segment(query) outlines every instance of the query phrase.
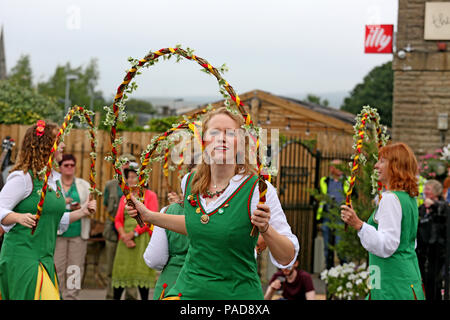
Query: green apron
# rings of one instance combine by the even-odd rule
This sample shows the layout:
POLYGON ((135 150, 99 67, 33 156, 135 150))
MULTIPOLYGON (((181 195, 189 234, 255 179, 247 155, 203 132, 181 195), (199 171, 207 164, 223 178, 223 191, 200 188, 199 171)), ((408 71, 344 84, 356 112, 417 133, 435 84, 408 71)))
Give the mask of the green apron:
MULTIPOLYGON (((58 191, 59 199, 56 195, 55 191, 48 188, 41 217, 33 236, 30 229, 17 223, 4 237, 4 241, 0 255, 0 291, 2 299, 9 300, 34 300, 38 271, 39 263, 42 263, 54 285, 56 273, 53 258, 55 247, 57 232, 60 221, 65 211, 65 200, 60 191, 58 191)), ((12 211, 19 213, 36 213, 41 194, 37 192, 42 189, 43 181, 34 179, 30 171, 33 181, 33 189, 30 195, 19 203, 12 211)), ((59 182, 57 182, 60 190, 59 182)))
MULTIPOLYGON (((122 240, 118 241, 113 267, 111 285, 114 288, 122 287, 125 288, 133 288, 142 287, 149 288, 154 287, 155 281, 155 271, 147 266, 143 258, 143 255, 150 239, 149 232, 145 232, 133 239, 136 245, 134 248, 128 248, 122 240)), ((137 224, 136 220, 129 216, 125 208, 124 217, 124 231, 128 233, 136 228, 137 224)))
MULTIPOLYGON (((188 249, 189 243, 188 238, 184 235, 169 230, 165 230, 167 236, 169 253, 169 258, 160 275, 155 286, 153 298, 155 300, 159 299, 163 288, 163 284, 167 285, 165 292, 168 292, 174 285, 184 263, 188 249)), ((184 215, 184 208, 180 204, 174 203, 167 208, 166 214, 179 215, 184 215)))
MULTIPOLYGON (((370 253, 369 254, 369 271, 371 272, 372 288, 367 299, 380 300, 424 300, 424 295, 422 285, 421 276, 415 249, 415 241, 417 233, 418 223, 418 211, 416 199, 409 196, 409 194, 403 191, 392 191, 400 201, 402 213, 400 244, 394 254, 387 258, 382 258, 370 253)), ((367 222, 378 230, 378 224, 374 219, 375 210, 367 222)))
POLYGON ((251 300, 264 299, 260 280, 257 271, 257 265, 255 257, 255 248, 258 238, 250 236, 252 225, 250 219, 250 205, 254 189, 258 180, 256 176, 251 176, 243 179, 241 184, 235 192, 215 210, 209 213, 209 221, 206 225, 201 223, 200 218, 205 211, 200 202, 199 195, 194 195, 196 206, 192 205, 188 198, 191 193, 192 173, 187 180, 184 205, 186 226, 189 242, 189 247, 185 262, 174 287, 168 292, 167 296, 176 296, 181 294, 181 299, 210 300, 251 300), (196 213, 199 207, 202 213, 196 213))

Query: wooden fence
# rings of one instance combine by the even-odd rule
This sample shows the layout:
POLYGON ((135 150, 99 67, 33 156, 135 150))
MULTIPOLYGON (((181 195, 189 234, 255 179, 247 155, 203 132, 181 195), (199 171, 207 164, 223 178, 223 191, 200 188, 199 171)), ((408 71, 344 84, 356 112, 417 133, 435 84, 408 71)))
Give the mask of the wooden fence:
MULTIPOLYGON (((69 135, 65 137, 64 141, 66 146, 63 152, 73 154, 77 160, 76 176, 89 181, 90 165, 90 160, 89 155, 91 151, 89 138, 87 134, 87 130, 81 129, 72 129, 69 135)), ((109 132, 98 130, 97 135, 97 155, 96 168, 97 176, 96 180, 98 189, 103 192, 106 182, 112 179, 114 174, 112 164, 104 159, 111 150, 109 132)), ((126 153, 131 153, 136 157, 138 164, 141 153, 150 142, 155 133, 145 132, 121 132, 119 133, 123 138, 123 143, 119 148, 119 154, 126 153)), ((154 163, 152 166, 152 172, 148 184, 150 189, 157 193, 160 209, 167 204, 167 182, 163 175, 161 163, 154 163)), ((29 125, 0 125, 0 138, 3 140, 7 135, 16 141, 16 146, 12 149, 11 158, 14 162, 21 146, 23 137, 29 125)), ((98 199, 98 207, 97 212, 93 219, 101 222, 105 222, 106 214, 103 204, 103 196, 98 199)), ((179 185, 177 173, 169 173, 169 179, 171 186, 181 192, 179 185)))
MULTIPOLYGON (((302 248, 301 255, 301 267, 308 271, 312 271, 313 253, 313 242, 316 232, 316 225, 314 209, 310 193, 310 189, 317 187, 319 178, 329 174, 329 161, 338 158, 348 162, 351 154, 351 137, 334 135, 332 137, 325 135, 312 137, 317 139, 317 145, 324 149, 308 151, 304 144, 297 141, 305 140, 304 137, 288 137, 288 143, 280 147, 278 176, 274 177, 273 184, 277 189, 281 203, 293 232, 298 238, 302 248), (337 151, 336 145, 341 146, 337 151)), ((77 159, 77 167, 76 176, 88 180, 90 167, 89 153, 91 152, 89 138, 85 129, 72 129, 71 133, 65 138, 65 153, 72 153, 77 159)), ((104 160, 110 151, 110 137, 109 132, 98 130, 97 137, 98 142, 96 167, 98 189, 103 191, 107 181, 113 179, 113 171, 112 164, 104 160)), ((139 160, 141 154, 156 133, 142 132, 120 132, 124 142, 119 149, 119 153, 131 153, 139 160)), ((154 163, 148 186, 157 194, 160 208, 168 204, 167 197, 167 180, 163 177, 162 163, 154 163)), ((11 159, 14 161, 22 142, 23 137, 28 126, 22 125, 0 125, 0 138, 4 139, 7 135, 16 140, 16 145, 12 151, 11 159)), ((105 221, 106 215, 102 196, 98 200, 98 210, 93 219, 101 223, 105 221)), ((180 191, 178 171, 170 172, 169 183, 178 193, 180 191)))

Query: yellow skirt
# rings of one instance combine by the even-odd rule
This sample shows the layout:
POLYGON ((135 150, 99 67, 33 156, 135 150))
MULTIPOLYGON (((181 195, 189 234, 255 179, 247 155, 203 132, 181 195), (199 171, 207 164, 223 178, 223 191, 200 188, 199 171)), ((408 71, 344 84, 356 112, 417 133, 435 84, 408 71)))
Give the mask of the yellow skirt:
POLYGON ((54 285, 47 272, 40 262, 39 267, 38 274, 35 293, 34 300, 60 300, 60 296, 58 286, 57 278, 55 273, 54 285))

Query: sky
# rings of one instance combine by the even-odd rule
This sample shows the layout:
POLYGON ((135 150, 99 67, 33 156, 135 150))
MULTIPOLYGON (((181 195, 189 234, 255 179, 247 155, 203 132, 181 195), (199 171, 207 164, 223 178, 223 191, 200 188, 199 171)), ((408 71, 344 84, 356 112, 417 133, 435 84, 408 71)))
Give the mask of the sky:
MULTIPOLYGON (((322 94, 337 92, 350 92, 372 68, 392 59, 392 54, 364 54, 364 33, 366 24, 393 24, 397 28, 398 0, 392 0, 221 0, 151 0, 147 1, 129 0, 125 1, 105 0, 70 1, 62 0, 0 0, 0 23, 4 29, 7 69, 11 69, 22 54, 30 55, 35 82, 48 80, 58 65, 65 65, 68 61, 73 66, 86 65, 93 57, 98 59, 100 77, 97 88, 103 92, 104 97, 112 99, 129 66, 128 57, 141 58, 149 52, 179 44, 184 48, 190 47, 197 56, 201 57, 217 68, 225 63, 230 70, 223 75, 238 94, 257 89, 291 97, 298 97, 307 93, 322 94)), ((213 76, 200 72, 201 67, 194 62, 185 60, 178 63, 172 60, 161 61, 136 77, 138 88, 133 97, 171 97, 188 99, 193 96, 220 97, 217 82, 213 76)))

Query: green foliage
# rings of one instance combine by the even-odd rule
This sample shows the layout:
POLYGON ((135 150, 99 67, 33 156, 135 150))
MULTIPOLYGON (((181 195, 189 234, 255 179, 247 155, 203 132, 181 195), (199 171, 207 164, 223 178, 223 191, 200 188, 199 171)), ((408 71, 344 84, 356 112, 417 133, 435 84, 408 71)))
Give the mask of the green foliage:
POLYGON ((41 82, 37 85, 39 93, 55 98, 58 104, 62 107, 64 107, 66 80, 67 75, 73 75, 78 78, 74 80, 70 80, 70 93, 69 91, 70 107, 77 105, 84 106, 89 109, 92 103, 93 107, 93 111, 102 111, 102 107, 106 104, 101 91, 97 91, 94 89, 97 84, 99 77, 98 63, 97 59, 91 59, 87 66, 83 68, 82 66, 76 67, 72 67, 69 62, 64 66, 57 66, 53 75, 46 81, 41 82))
POLYGON ((351 92, 349 97, 346 97, 340 109, 357 115, 361 110, 361 106, 370 105, 376 107, 381 118, 381 123, 391 128, 392 122, 393 87, 393 77, 392 62, 388 62, 380 66, 373 68, 364 78, 362 83, 357 84, 351 92))
POLYGON ((316 95, 312 94, 308 94, 306 98, 306 102, 309 102, 324 106, 329 106, 329 101, 327 99, 323 99, 320 97, 316 95))
POLYGON ((149 127, 150 125, 149 131, 154 132, 164 132, 172 128, 172 125, 177 123, 181 120, 179 116, 168 116, 170 117, 151 119, 148 123, 149 127))
POLYGON ((47 119, 57 123, 59 123, 63 116, 63 111, 61 107, 57 105, 54 99, 37 93, 35 89, 19 86, 16 82, 12 82, 8 80, 0 81, 0 123, 9 124, 32 124, 39 119, 47 119))
POLYGON ((131 98, 126 101, 126 110, 129 112, 135 113, 139 113, 156 114, 157 111, 156 111, 151 103, 147 101, 139 99, 131 98))
MULTIPOLYGON (((337 244, 329 249, 336 251, 339 257, 344 258, 348 261, 352 261, 359 265, 366 261, 368 257, 368 253, 362 246, 359 238, 355 229, 348 227, 346 232, 340 216, 340 208, 335 205, 333 200, 327 195, 320 194, 319 190, 313 190, 313 196, 319 201, 323 201, 330 207, 328 212, 324 211, 322 215, 331 221, 327 223, 330 228, 341 239, 337 244)), ((371 176, 373 172, 376 161, 372 155, 377 153, 377 147, 373 140, 364 143, 363 152, 367 160, 364 166, 359 166, 358 173, 352 195, 352 205, 359 218, 363 221, 367 221, 370 216, 373 212, 375 208, 374 197, 372 193, 372 181, 371 176)), ((350 176, 351 169, 348 163, 337 166, 346 176, 350 176)))
POLYGON ((32 88, 32 71, 30 63, 30 57, 27 55, 22 55, 19 59, 16 64, 11 70, 7 79, 12 83, 18 86, 26 88, 32 88))

